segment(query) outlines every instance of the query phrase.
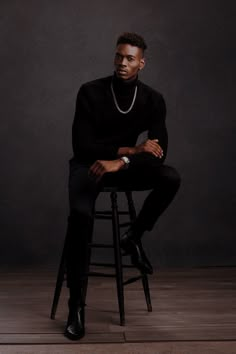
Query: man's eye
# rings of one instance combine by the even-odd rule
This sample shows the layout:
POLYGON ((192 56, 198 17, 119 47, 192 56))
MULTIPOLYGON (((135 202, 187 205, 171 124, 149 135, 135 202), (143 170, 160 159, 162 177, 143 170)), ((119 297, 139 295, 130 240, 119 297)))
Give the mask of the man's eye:
POLYGON ((128 61, 133 61, 134 59, 135 58, 129 57, 128 56, 128 61))

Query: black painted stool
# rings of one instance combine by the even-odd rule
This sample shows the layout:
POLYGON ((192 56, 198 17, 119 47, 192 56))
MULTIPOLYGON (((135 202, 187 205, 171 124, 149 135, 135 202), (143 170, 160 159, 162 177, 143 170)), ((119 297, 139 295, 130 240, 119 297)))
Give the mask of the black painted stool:
MULTIPOLYGON (((109 192, 111 199, 111 210, 99 211, 95 211, 95 218, 97 219, 112 220, 113 236, 113 244, 91 243, 89 245, 91 254, 92 248, 114 248, 114 256, 115 262, 114 264, 108 263, 100 263, 90 262, 90 265, 115 268, 115 274, 111 274, 99 272, 89 272, 87 276, 108 277, 115 277, 117 285, 117 292, 120 317, 120 325, 125 325, 124 295, 124 285, 132 283, 138 280, 142 280, 142 283, 146 301, 148 311, 152 311, 152 308, 147 274, 141 273, 135 277, 129 278, 125 281, 123 279, 123 268, 134 268, 133 265, 122 265, 122 255, 120 245, 120 228, 130 226, 136 218, 136 211, 135 209, 131 191, 127 191, 116 187, 105 187, 101 192, 109 192), (117 197, 118 192, 123 192, 126 194, 128 205, 128 211, 122 211, 118 210, 117 197), (119 220, 119 215, 129 215, 129 221, 121 224, 119 220)), ((51 319, 55 319, 55 316, 63 282, 65 279, 66 270, 65 257, 65 245, 64 247, 59 268, 51 312, 51 319)), ((87 286, 86 284, 84 291, 84 297, 86 297, 87 286)))

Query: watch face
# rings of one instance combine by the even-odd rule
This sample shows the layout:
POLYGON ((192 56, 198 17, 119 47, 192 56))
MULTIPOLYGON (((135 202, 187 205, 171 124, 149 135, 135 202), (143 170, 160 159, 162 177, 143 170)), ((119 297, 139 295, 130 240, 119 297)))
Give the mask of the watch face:
POLYGON ((124 156, 122 157, 121 158, 121 159, 124 163, 124 167, 122 168, 127 169, 128 168, 130 161, 130 159, 128 157, 124 156))
POLYGON ((130 161, 128 157, 124 156, 123 155, 122 160, 126 163, 124 164, 129 164, 130 161))

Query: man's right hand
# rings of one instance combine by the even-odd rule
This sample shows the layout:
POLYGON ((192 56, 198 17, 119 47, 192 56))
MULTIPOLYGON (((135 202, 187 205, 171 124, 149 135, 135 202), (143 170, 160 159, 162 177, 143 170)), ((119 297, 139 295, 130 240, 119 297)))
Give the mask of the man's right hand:
POLYGON ((149 139, 144 142, 132 148, 135 154, 143 152, 147 152, 150 153, 159 158, 162 158, 163 156, 163 151, 161 147, 158 143, 158 139, 149 139))

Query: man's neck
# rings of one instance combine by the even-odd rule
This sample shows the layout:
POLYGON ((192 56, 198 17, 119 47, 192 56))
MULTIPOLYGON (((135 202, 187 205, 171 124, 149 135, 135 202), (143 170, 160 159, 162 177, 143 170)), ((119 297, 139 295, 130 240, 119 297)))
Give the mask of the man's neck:
POLYGON ((118 77, 116 73, 114 72, 112 80, 114 85, 118 88, 134 88, 132 87, 136 86, 138 79, 138 75, 136 75, 128 79, 123 79, 118 77))

